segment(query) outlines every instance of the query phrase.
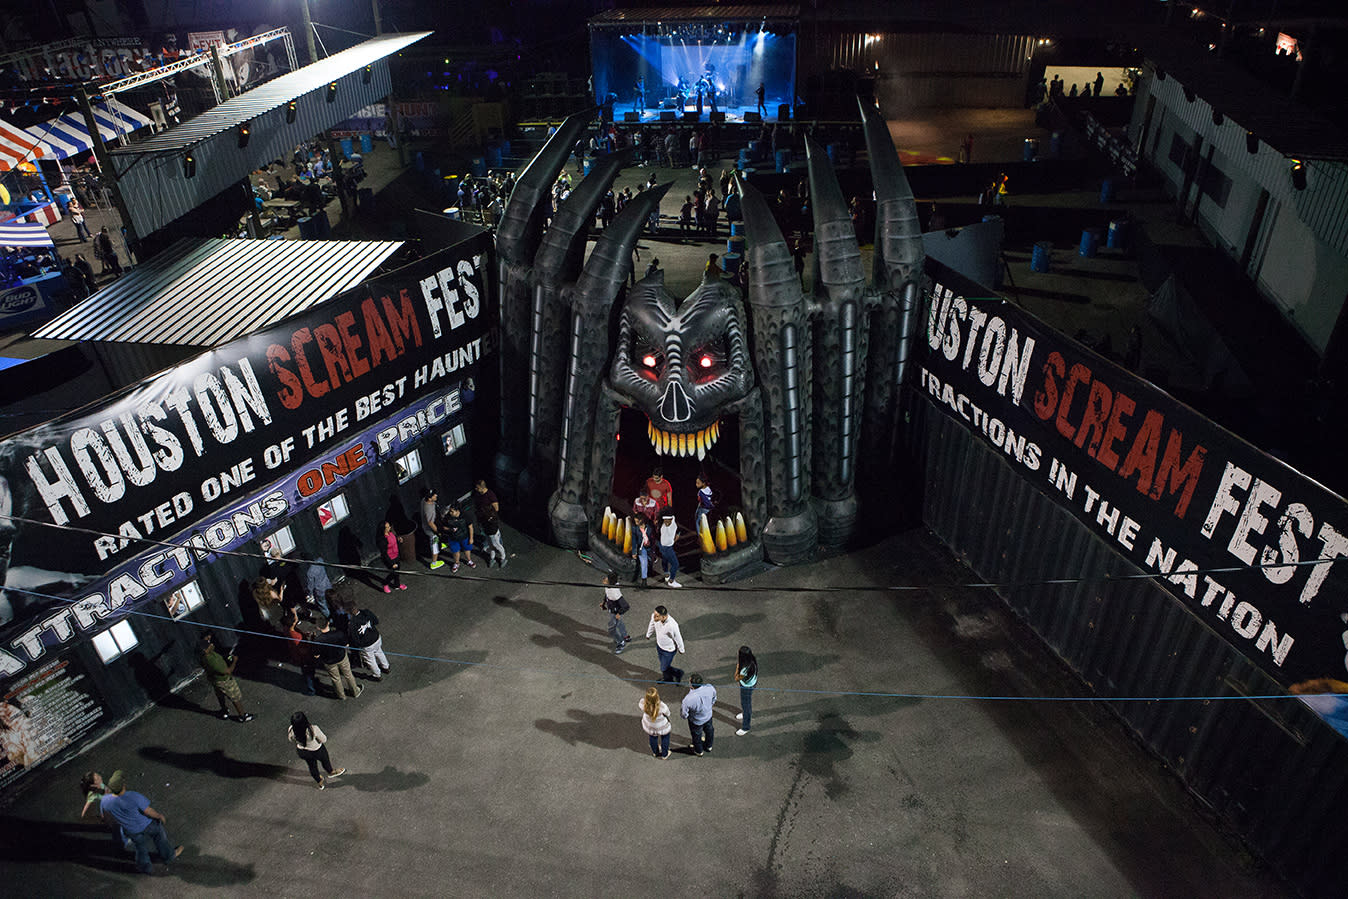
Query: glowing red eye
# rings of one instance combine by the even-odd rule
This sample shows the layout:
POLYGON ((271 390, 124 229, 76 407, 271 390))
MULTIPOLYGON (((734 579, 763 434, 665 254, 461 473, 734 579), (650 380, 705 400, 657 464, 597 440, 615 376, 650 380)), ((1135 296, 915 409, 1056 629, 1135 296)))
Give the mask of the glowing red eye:
POLYGON ((705 369, 710 368, 714 365, 714 359, 709 355, 704 355, 700 357, 699 362, 700 366, 705 369))
POLYGON ((654 355, 648 354, 642 357, 642 364, 650 368, 654 368, 656 364, 656 359, 654 355))

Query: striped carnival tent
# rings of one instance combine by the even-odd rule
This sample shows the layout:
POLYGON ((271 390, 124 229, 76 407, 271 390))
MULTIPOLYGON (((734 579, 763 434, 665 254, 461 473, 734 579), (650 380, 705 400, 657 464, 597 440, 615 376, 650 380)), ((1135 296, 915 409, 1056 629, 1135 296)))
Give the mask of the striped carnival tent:
POLYGON ((13 221, 0 223, 0 246, 17 246, 49 248, 55 246, 44 225, 39 223, 24 223, 13 221))
MULTIPOLYGON (((0 121, 0 172, 14 168, 21 162, 44 158, 62 159, 88 152, 92 149, 92 140, 82 112, 66 113, 42 124, 23 129, 0 121)), ((104 142, 153 124, 149 117, 110 97, 93 104, 95 119, 104 142)))

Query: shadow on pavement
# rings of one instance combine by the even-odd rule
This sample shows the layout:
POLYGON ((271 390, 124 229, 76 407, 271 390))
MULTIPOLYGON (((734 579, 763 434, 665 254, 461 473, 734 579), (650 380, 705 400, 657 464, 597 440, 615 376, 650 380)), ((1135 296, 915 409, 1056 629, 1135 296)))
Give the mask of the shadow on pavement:
POLYGON ((286 766, 255 762, 251 762, 230 758, 221 748, 207 752, 185 753, 158 746, 148 746, 140 749, 139 754, 148 760, 170 765, 186 771, 197 771, 210 773, 220 777, 235 779, 256 778, 270 780, 282 780, 289 770, 286 766))
POLYGON ((567 715, 573 720, 559 721, 548 719, 536 719, 535 726, 538 730, 551 734, 563 740, 569 745, 583 744, 609 750, 627 749, 633 751, 649 752, 649 747, 641 728, 639 715, 635 713, 635 702, 634 712, 630 714, 608 713, 594 714, 581 709, 567 709, 567 715))

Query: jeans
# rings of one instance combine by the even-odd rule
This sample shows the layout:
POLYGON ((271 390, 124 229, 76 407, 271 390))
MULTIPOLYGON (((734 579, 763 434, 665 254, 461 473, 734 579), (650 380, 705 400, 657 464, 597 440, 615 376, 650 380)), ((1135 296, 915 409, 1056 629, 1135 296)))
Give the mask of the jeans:
POLYGON ((673 663, 676 654, 676 650, 665 650, 657 645, 657 649, 660 665, 661 675, 662 681, 668 679, 672 682, 677 682, 672 679, 673 663))
POLYGON ((151 847, 157 852, 166 866, 172 863, 174 850, 161 823, 156 820, 151 820, 147 827, 139 833, 128 835, 135 848, 137 870, 145 874, 153 873, 150 857, 151 847))
POLYGON ((503 545, 501 534, 499 532, 491 535, 485 535, 485 541, 489 564, 494 559, 499 558, 502 567, 507 559, 507 555, 503 545))
POLYGON ((740 695, 742 714, 742 720, 741 729, 746 730, 750 730, 751 713, 752 705, 753 687, 747 687, 740 685, 740 695))
POLYGON ((670 734, 666 733, 662 735, 649 735, 649 740, 652 752, 657 758, 668 754, 669 750, 670 734))
POLYGON ((673 546, 667 546, 661 543, 660 548, 660 552, 665 568, 665 575, 667 580, 674 580, 678 571, 678 558, 673 546))
POLYGON ((322 783, 322 778, 319 771, 319 764, 330 775, 333 771, 327 747, 321 744, 317 750, 296 749, 298 756, 306 762, 310 773, 316 783, 322 783))
POLYGON ((621 648, 625 642, 629 639, 625 624, 621 617, 611 612, 608 625, 608 632, 613 639, 615 644, 615 648, 621 648))
POLYGON ((364 665, 371 675, 377 678, 381 676, 381 672, 389 670, 389 663, 382 649, 382 636, 371 645, 358 650, 364 665))
POLYGON ((713 720, 709 718, 705 723, 697 724, 689 720, 689 723, 693 752, 711 751, 714 737, 714 731, 713 720))

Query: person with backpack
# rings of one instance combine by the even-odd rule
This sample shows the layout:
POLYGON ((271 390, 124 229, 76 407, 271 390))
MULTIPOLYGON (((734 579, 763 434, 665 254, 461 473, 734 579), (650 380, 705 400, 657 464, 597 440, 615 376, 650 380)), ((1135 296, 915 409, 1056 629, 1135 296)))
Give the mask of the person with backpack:
POLYGON ((616 575, 610 572, 604 576, 605 590, 601 608, 609 613, 608 632, 615 643, 614 654, 621 654, 630 639, 622 618, 630 609, 629 603, 623 598, 616 575))

